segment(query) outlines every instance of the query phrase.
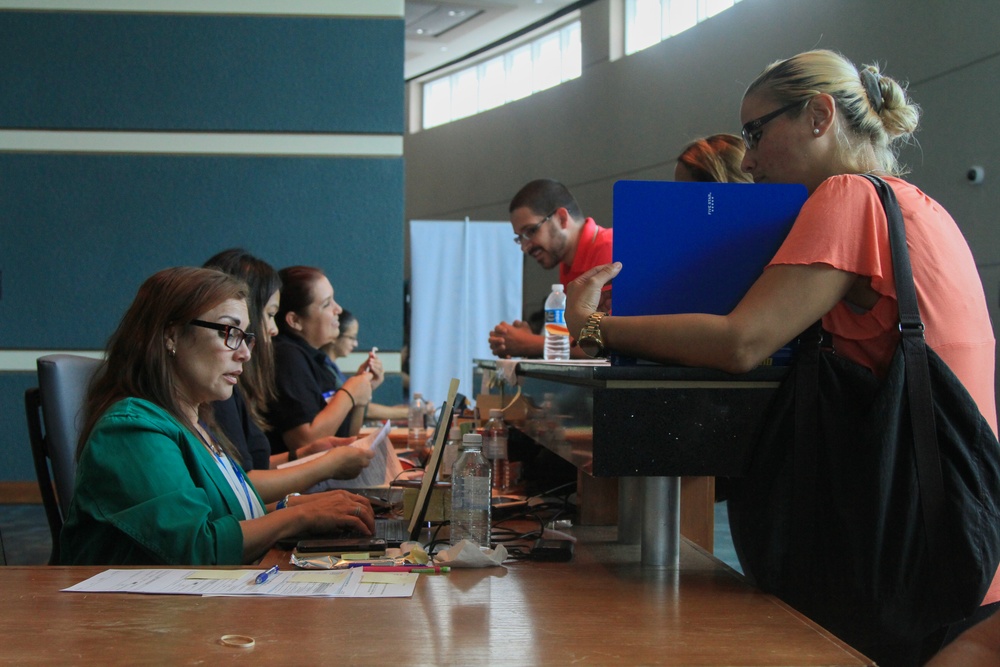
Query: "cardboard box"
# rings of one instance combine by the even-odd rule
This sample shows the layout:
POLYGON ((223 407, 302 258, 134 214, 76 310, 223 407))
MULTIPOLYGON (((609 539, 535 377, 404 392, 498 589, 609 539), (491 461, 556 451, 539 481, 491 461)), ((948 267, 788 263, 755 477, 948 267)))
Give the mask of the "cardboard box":
MULTIPOLYGON (((450 519, 451 496, 451 486, 436 484, 433 488, 425 519, 427 521, 446 521, 450 519)), ((404 488, 403 493, 403 515, 408 521, 412 515, 420 488, 404 488)))
POLYGON ((479 394, 476 399, 476 410, 479 421, 478 426, 483 426, 489 418, 489 410, 494 409, 502 409, 506 407, 504 414, 504 420, 509 424, 522 424, 526 421, 529 405, 527 400, 522 394, 507 408, 515 394, 479 394))

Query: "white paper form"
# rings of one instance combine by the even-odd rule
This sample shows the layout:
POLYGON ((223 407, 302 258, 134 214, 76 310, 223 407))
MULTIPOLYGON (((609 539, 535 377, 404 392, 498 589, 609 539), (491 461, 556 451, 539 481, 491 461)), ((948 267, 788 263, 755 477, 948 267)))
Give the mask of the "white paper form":
POLYGON ((362 567, 336 571, 280 571, 261 584, 253 583, 262 570, 131 569, 109 569, 75 585, 62 590, 66 592, 163 594, 174 595, 292 597, 340 597, 355 598, 412 597, 419 575, 415 573, 406 578, 397 578, 390 583, 365 582, 362 567))
MULTIPOLYGON (((310 489, 310 492, 331 489, 351 489, 380 487, 390 484, 402 471, 402 467, 389 438, 391 427, 390 421, 386 421, 379 430, 357 439, 348 446, 372 450, 376 455, 357 477, 347 480, 327 480, 310 489)), ((324 455, 327 452, 321 452, 280 464, 279 469, 298 465, 324 455)))

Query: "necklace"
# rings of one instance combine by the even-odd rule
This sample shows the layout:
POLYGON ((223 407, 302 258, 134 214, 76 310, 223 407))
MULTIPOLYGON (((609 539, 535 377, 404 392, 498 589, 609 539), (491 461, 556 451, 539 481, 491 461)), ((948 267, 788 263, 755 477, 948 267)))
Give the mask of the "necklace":
POLYGON ((222 450, 218 446, 213 440, 207 440, 206 443, 213 454, 218 457, 222 457, 222 450))
POLYGON ((222 451, 213 437, 207 437, 203 427, 200 422, 196 426, 196 431, 202 441, 213 454, 217 457, 222 457, 222 451))

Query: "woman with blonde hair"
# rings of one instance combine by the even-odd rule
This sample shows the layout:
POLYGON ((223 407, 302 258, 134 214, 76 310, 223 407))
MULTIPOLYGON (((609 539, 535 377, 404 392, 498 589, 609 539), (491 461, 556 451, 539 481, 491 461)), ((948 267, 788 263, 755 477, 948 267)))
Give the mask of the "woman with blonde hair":
MULTIPOLYGON (((601 287, 626 267, 616 263, 595 268, 570 284, 565 321, 574 335, 586 325, 604 348, 633 357, 742 373, 750 370, 820 319, 839 355, 868 369, 876 378, 884 378, 900 341, 899 311, 886 216, 878 193, 864 174, 877 174, 892 188, 902 213, 913 278, 927 346, 937 354, 966 388, 994 435, 998 431, 994 389, 995 343, 982 284, 971 252, 956 223, 942 206, 901 177, 896 150, 916 129, 920 113, 901 85, 871 64, 858 68, 838 53, 818 49, 772 64, 746 89, 741 109, 742 135, 746 150, 741 167, 758 183, 804 184, 810 194, 782 245, 759 278, 733 310, 726 315, 680 314, 639 317, 617 317, 597 312, 601 287)), ((978 613, 928 636, 923 646, 893 646, 878 657, 881 663, 913 664, 957 632, 1000 606, 1000 576, 994 576, 978 613)))

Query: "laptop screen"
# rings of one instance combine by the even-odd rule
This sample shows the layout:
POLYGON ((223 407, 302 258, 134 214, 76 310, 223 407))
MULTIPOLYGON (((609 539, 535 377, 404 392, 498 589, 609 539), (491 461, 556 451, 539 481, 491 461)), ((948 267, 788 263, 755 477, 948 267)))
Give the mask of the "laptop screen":
POLYGON ((454 378, 451 380, 447 397, 440 407, 437 423, 432 438, 432 453, 425 467, 419 492, 409 524, 409 534, 411 540, 416 540, 419 536, 429 504, 434 483, 437 478, 444 442, 448 433, 456 399, 459 380, 454 378))

